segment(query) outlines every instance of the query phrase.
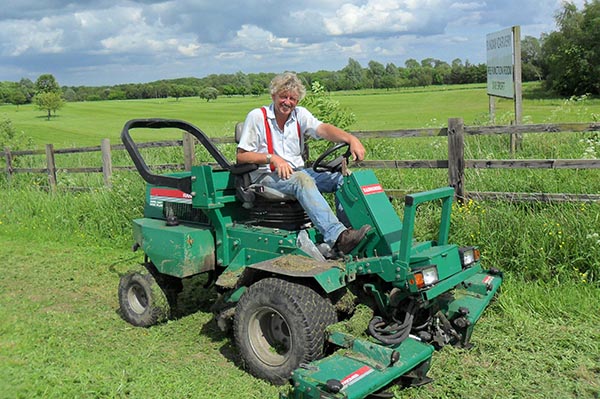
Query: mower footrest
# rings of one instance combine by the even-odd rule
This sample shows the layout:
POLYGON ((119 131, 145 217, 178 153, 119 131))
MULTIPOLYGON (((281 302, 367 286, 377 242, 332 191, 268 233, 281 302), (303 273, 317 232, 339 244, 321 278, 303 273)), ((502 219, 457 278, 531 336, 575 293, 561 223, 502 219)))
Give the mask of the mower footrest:
POLYGON ((384 388, 412 370, 421 366, 418 372, 425 374, 429 366, 429 361, 434 350, 432 346, 410 338, 395 346, 384 346, 365 340, 352 337, 346 334, 335 332, 329 337, 329 341, 343 347, 339 350, 327 357, 304 366, 293 373, 292 380, 292 385, 287 393, 280 393, 280 399, 315 399, 320 398, 343 399, 358 399, 363 398, 384 388))

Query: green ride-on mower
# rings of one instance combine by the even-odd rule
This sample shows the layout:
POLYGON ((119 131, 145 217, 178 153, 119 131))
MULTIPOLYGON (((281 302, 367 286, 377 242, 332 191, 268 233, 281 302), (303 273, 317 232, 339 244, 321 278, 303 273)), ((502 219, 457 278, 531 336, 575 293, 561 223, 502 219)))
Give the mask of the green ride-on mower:
POLYGON ((498 270, 482 268, 478 247, 460 247, 448 241, 454 189, 446 187, 406 196, 402 220, 397 214, 372 170, 349 171, 345 165, 349 154, 344 144, 335 146, 320 156, 312 166, 318 171, 342 171, 344 184, 335 194, 354 229, 367 224, 372 227, 356 248, 345 254, 328 247, 295 199, 260 185, 249 184, 248 173, 258 166, 231 164, 200 129, 184 121, 161 119, 136 119, 125 123, 121 137, 137 169, 147 184, 144 216, 133 221, 134 249, 143 249, 147 274, 132 272, 122 277, 119 286, 120 309, 124 318, 133 325, 147 327, 168 318, 186 279, 206 272, 208 279, 207 288, 216 289, 220 296, 213 307, 216 321, 223 330, 231 329, 244 366, 253 375, 276 384, 290 383, 280 394, 280 399, 385 397, 390 385, 417 386, 431 381, 427 376, 433 351, 447 344, 468 348, 473 328, 501 285, 503 275, 498 270), (129 130, 176 128, 192 134, 214 159, 217 164, 192 166, 190 171, 165 174, 153 174, 141 156, 129 130), (413 239, 417 206, 432 202, 440 204, 441 213, 438 236, 428 242, 413 239))

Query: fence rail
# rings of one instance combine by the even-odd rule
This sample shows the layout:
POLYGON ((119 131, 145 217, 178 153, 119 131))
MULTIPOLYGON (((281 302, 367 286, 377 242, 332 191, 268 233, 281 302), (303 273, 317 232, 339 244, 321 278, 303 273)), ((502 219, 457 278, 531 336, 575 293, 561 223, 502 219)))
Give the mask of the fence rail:
MULTIPOLYGON (((352 133, 360 138, 448 137, 448 160, 366 160, 359 163, 358 167, 377 169, 427 168, 448 169, 448 184, 455 187, 457 197, 460 201, 469 198, 494 200, 560 202, 600 201, 600 194, 539 193, 467 192, 465 185, 465 168, 482 169, 600 169, 600 159, 538 159, 472 160, 464 159, 464 136, 484 135, 537 133, 596 132, 600 131, 600 123, 571 123, 473 127, 465 127, 461 118, 450 118, 447 128, 433 128, 378 131, 358 131, 352 133)), ((135 170, 135 166, 112 166, 112 151, 126 149, 122 144, 111 145, 108 139, 103 139, 100 146, 56 149, 52 144, 47 144, 44 150, 30 150, 12 151, 7 147, 0 155, 6 162, 5 172, 9 181, 17 173, 47 173, 50 188, 55 191, 57 182, 57 172, 66 173, 103 173, 105 186, 110 187, 113 170, 135 170), (102 152, 102 166, 70 168, 61 168, 56 166, 55 155, 62 154, 91 153, 89 152, 102 152), (38 156, 43 154, 46 159, 46 168, 14 168, 12 160, 18 156, 38 156)), ((182 140, 175 140, 137 143, 140 148, 183 147, 184 164, 152 165, 153 170, 163 170, 190 169, 194 161, 194 141, 189 133, 184 133, 182 140)), ((234 137, 210 138, 216 144, 234 143, 234 137)), ((389 195, 400 197, 407 193, 401 190, 387 190, 389 195)))

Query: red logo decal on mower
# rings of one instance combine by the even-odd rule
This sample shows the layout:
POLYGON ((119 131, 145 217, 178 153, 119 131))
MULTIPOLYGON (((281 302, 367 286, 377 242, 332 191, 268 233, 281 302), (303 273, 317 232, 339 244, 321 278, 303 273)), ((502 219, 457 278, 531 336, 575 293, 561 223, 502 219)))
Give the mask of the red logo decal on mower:
POLYGON ((361 187, 363 194, 367 195, 385 192, 380 184, 371 184, 373 185, 369 185, 363 186, 361 187))
POLYGON ((491 276, 487 276, 483 279, 483 283, 486 284, 491 283, 494 279, 495 278, 491 276))
POLYGON ((150 197, 151 205, 156 206, 162 206, 161 201, 171 202, 186 203, 192 204, 192 197, 191 195, 180 190, 175 189, 161 188, 150 188, 150 197))
POLYGON ((359 369, 355 371, 341 380, 343 386, 342 390, 343 389, 357 382, 368 375, 374 371, 371 367, 365 365, 359 369))

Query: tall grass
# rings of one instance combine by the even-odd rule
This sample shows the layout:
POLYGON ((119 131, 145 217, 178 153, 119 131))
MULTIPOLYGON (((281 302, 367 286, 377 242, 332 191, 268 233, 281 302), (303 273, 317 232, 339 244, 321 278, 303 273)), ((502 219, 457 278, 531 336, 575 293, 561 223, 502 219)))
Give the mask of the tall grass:
POLYGON ((130 175, 117 177, 111 190, 102 188, 89 191, 72 192, 60 189, 53 193, 34 185, 16 189, 2 190, 2 207, 0 211, 0 225, 29 238, 45 241, 57 240, 82 245, 99 245, 121 247, 128 246, 131 235, 131 220, 142 214, 144 186, 138 177, 130 175))
POLYGON ((455 206, 452 227, 454 241, 473 245, 480 244, 486 264, 508 271, 526 280, 554 281, 559 282, 570 280, 586 283, 600 280, 600 241, 598 241, 600 204, 513 204, 490 202, 477 203, 470 201, 463 206, 455 206))

